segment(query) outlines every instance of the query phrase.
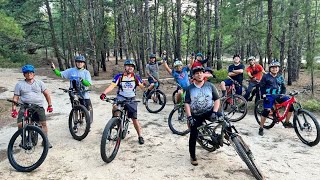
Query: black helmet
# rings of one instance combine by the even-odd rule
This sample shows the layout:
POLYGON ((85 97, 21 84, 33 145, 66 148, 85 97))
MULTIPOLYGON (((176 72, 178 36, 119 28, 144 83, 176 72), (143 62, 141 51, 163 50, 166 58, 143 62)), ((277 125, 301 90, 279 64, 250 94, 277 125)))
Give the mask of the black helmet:
POLYGON ((233 57, 234 60, 235 57, 239 57, 241 59, 240 55, 239 54, 235 54, 233 57))
POLYGON ((134 61, 130 59, 127 59, 126 61, 125 59, 124 66, 127 65, 133 65, 135 69, 135 65, 136 66, 134 61))
POLYGON ((150 54, 149 57, 149 59, 154 58, 156 58, 155 54, 150 54))
POLYGON ((86 62, 85 59, 85 57, 81 55, 77 56, 75 58, 76 63, 77 62, 86 62))
POLYGON ((192 74, 196 74, 195 73, 200 71, 204 72, 205 70, 203 66, 197 66, 192 69, 192 74))
POLYGON ((210 72, 212 75, 213 72, 211 68, 209 67, 207 67, 203 70, 206 72, 210 72))

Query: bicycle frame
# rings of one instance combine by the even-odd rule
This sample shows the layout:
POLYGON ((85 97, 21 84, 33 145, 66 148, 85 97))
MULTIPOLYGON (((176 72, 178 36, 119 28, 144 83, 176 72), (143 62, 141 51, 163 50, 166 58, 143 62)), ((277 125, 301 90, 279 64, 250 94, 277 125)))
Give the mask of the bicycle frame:
POLYGON ((275 106, 275 110, 273 112, 277 113, 276 114, 276 118, 278 119, 278 123, 279 122, 285 119, 289 111, 290 106, 295 103, 296 103, 296 100, 294 96, 290 96, 292 97, 288 100, 282 103, 278 104, 277 103, 273 106, 275 106), (285 107, 285 110, 283 114, 281 115, 280 111, 278 110, 281 108, 282 108, 285 107))

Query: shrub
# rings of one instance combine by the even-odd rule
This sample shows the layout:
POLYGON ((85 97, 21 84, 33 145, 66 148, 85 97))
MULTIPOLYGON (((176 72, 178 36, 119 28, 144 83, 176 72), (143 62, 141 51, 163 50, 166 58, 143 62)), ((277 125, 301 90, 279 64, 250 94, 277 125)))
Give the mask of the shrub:
POLYGON ((217 78, 213 79, 213 83, 219 83, 227 78, 228 74, 228 73, 227 69, 222 69, 214 71, 214 74, 216 77, 217 78))
POLYGON ((309 100, 302 102, 301 103, 301 104, 303 108, 312 112, 319 112, 320 110, 320 102, 318 100, 314 99, 309 99, 309 100))

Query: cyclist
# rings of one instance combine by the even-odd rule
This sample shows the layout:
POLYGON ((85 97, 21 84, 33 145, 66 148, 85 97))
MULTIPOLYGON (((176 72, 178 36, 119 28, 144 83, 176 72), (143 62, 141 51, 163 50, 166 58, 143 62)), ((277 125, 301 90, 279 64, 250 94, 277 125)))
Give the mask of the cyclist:
POLYGON ((198 165, 197 159, 195 153, 196 144, 196 140, 198 136, 197 128, 202 125, 202 124, 205 119, 209 119, 215 116, 221 116, 221 113, 217 113, 220 105, 220 101, 218 92, 215 86, 211 83, 204 80, 204 69, 202 66, 198 66, 192 69, 193 77, 194 79, 193 84, 190 85, 186 91, 185 104, 185 108, 186 114, 188 118, 188 124, 190 128, 189 147, 189 151, 192 165, 198 165))
MULTIPOLYGON (((53 111, 51 99, 50 95, 48 90, 43 82, 39 80, 34 78, 35 76, 35 70, 34 66, 28 64, 22 67, 22 71, 25 79, 18 82, 15 86, 14 92, 13 101, 18 102, 19 100, 24 103, 32 104, 32 109, 34 112, 32 121, 39 121, 41 125, 42 129, 48 138, 48 129, 46 121, 45 111, 43 107, 44 100, 42 94, 43 94, 48 104, 47 111, 51 113, 53 111)), ((18 116, 17 122, 19 130, 22 126, 22 119, 24 115, 24 109, 25 108, 21 107, 18 113, 15 104, 12 104, 12 111, 11 115, 14 119, 18 116)), ((48 141, 49 148, 52 148, 52 144, 48 141)))
MULTIPOLYGON (((233 57, 233 64, 228 67, 228 76, 232 78, 233 80, 237 81, 240 85, 241 86, 236 86, 236 93, 240 95, 242 95, 242 87, 243 75, 243 71, 245 67, 242 63, 241 65, 240 55, 236 54, 233 57)), ((228 86, 232 85, 233 82, 229 79, 223 80, 220 84, 222 92, 222 96, 226 96, 226 86, 228 86)))
MULTIPOLYGON (((286 93, 286 89, 283 76, 279 73, 280 64, 277 60, 273 60, 269 65, 269 73, 265 74, 262 78, 260 82, 261 92, 264 99, 263 102, 264 111, 261 114, 261 121, 259 131, 259 135, 263 136, 263 126, 266 120, 266 117, 268 117, 269 113, 275 102, 277 103, 281 103, 286 101, 290 99, 288 96, 281 95, 286 93)), ((288 128, 292 128, 293 126, 291 122, 289 122, 291 116, 293 111, 293 107, 291 104, 288 114, 284 123, 283 122, 284 127, 288 128)))
MULTIPOLYGON (((65 78, 70 80, 70 88, 74 88, 78 91, 81 98, 79 99, 80 103, 80 104, 85 106, 89 112, 92 110, 92 104, 90 99, 89 94, 87 91, 89 86, 91 86, 92 82, 90 73, 89 71, 85 69, 85 65, 86 61, 84 56, 80 55, 79 56, 75 56, 75 61, 76 67, 67 69, 64 71, 60 71, 56 69, 54 63, 52 62, 51 66, 55 74, 59 77, 65 78)), ((93 119, 89 120, 92 124, 93 119)))
POLYGON ((213 73, 212 69, 209 67, 205 67, 204 70, 205 70, 204 75, 204 80, 207 81, 208 79, 208 81, 213 83, 212 80, 213 78, 217 78, 216 77, 213 73))
POLYGON ((203 64, 207 63, 208 59, 204 59, 203 61, 203 54, 200 52, 199 51, 196 55, 196 58, 192 65, 191 69, 198 66, 203 66, 203 64))
POLYGON ((188 66, 184 66, 183 68, 183 62, 177 59, 174 63, 174 69, 170 69, 170 68, 165 60, 164 62, 164 66, 168 73, 172 75, 176 82, 180 87, 178 87, 179 89, 178 93, 177 93, 175 98, 177 103, 181 102, 181 95, 183 92, 183 90, 186 90, 190 83, 189 82, 188 72, 192 65, 194 60, 193 59, 192 55, 190 59, 190 63, 188 66), (179 88, 181 87, 182 89, 179 88))
MULTIPOLYGON (((118 85, 118 89, 116 98, 119 100, 134 100, 136 95, 136 87, 138 86, 143 90, 144 90, 144 86, 139 76, 134 74, 134 70, 136 66, 134 61, 130 59, 126 59, 128 60, 125 60, 124 65, 125 71, 122 73, 116 75, 112 81, 111 85, 108 86, 100 96, 100 100, 104 100, 107 94, 113 90, 118 85)), ((138 120, 137 119, 137 103, 135 102, 131 102, 127 104, 126 105, 128 118, 131 118, 138 135, 138 140, 139 144, 144 144, 144 140, 142 136, 142 130, 138 120)), ((113 108, 113 112, 115 111, 117 107, 115 105, 113 108)))
POLYGON ((158 86, 159 74, 159 65, 161 65, 163 61, 163 60, 157 62, 155 54, 150 54, 149 58, 149 62, 146 66, 147 73, 148 77, 148 81, 149 85, 146 93, 145 95, 147 98, 150 92, 154 87, 154 86, 158 86))
POLYGON ((256 63, 255 58, 254 56, 250 56, 248 59, 249 63, 249 65, 246 69, 248 75, 250 79, 250 81, 248 87, 244 96, 244 97, 248 102, 248 99, 253 88, 259 83, 262 78, 262 73, 265 74, 267 74, 261 65, 256 63))

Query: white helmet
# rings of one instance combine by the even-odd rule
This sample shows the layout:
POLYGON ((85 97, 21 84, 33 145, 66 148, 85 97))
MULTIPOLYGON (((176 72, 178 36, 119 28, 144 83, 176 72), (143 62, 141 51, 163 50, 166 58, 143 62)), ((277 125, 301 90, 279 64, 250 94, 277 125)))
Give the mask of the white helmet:
POLYGON ((184 64, 179 60, 178 60, 174 62, 174 67, 182 65, 181 66, 184 64))

